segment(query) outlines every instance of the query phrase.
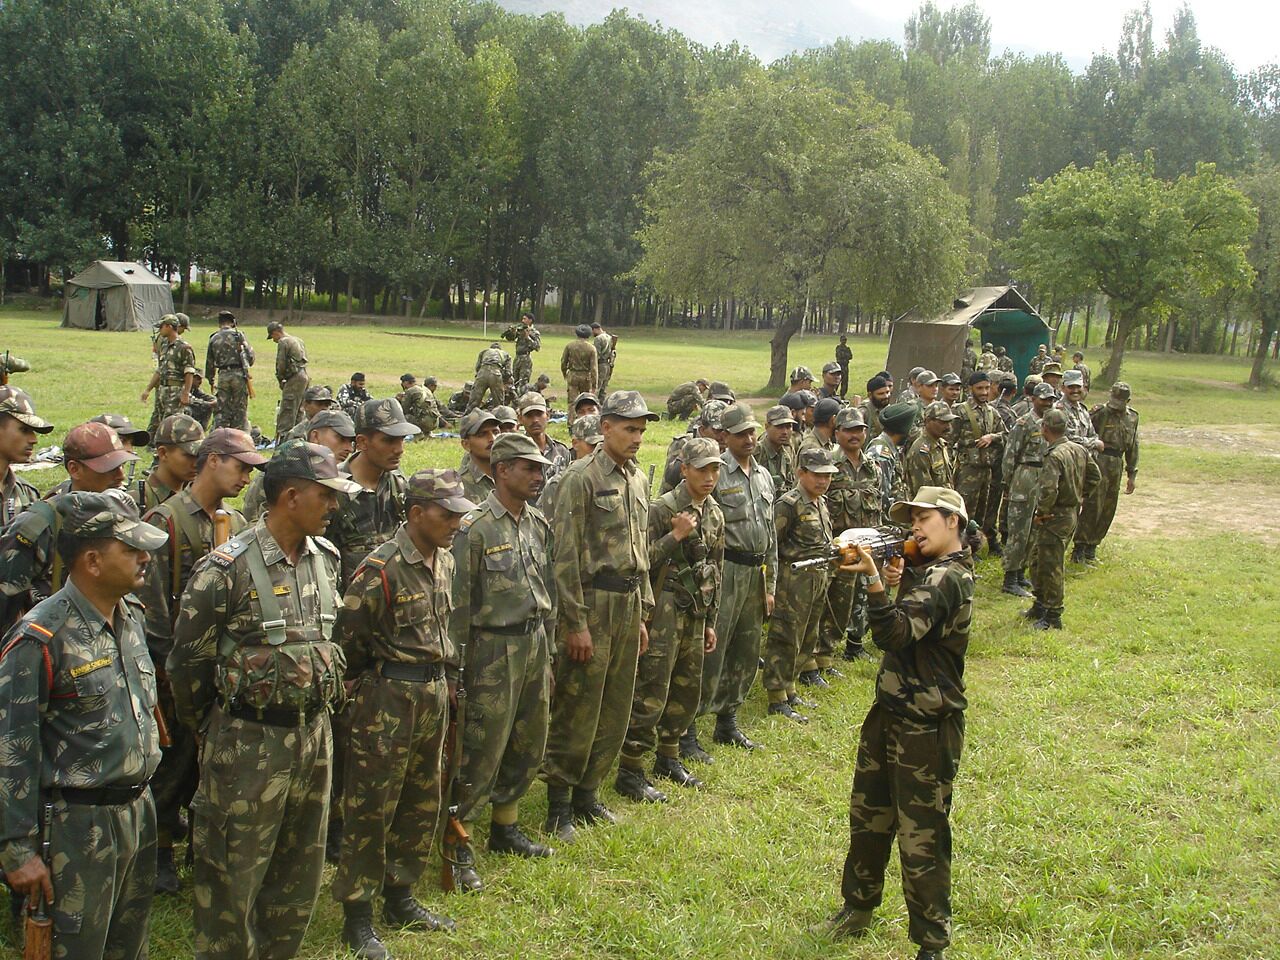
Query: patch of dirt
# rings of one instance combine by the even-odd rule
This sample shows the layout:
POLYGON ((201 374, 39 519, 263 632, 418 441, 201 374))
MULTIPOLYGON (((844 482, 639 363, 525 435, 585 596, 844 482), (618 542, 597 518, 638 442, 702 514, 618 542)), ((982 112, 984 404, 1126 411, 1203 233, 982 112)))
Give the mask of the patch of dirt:
POLYGON ((1201 428, 1153 427, 1143 425, 1139 428, 1142 440, 1178 446, 1272 457, 1280 457, 1280 431, 1274 428, 1250 425, 1231 425, 1226 429, 1201 428))
POLYGON ((1109 533, 1137 539, 1193 539, 1226 531, 1246 535, 1267 544, 1280 546, 1280 490, 1268 485, 1233 482, 1228 496, 1236 509, 1220 509, 1225 494, 1220 486, 1210 483, 1182 482, 1140 473, 1134 494, 1127 496, 1121 493, 1115 519, 1109 533))

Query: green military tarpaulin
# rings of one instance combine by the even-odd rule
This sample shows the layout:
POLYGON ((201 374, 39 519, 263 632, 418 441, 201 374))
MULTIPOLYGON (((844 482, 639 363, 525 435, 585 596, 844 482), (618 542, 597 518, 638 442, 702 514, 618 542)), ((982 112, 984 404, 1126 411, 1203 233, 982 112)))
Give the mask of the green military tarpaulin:
POLYGON ((62 327, 119 331, 151 330, 162 316, 174 311, 171 288, 168 282, 154 274, 140 263, 96 260, 66 283, 62 327))

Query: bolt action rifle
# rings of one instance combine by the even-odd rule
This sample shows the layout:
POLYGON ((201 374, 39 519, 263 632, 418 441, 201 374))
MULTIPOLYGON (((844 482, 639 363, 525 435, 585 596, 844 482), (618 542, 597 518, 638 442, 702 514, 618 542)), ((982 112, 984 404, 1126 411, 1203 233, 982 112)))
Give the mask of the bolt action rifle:
MULTIPOLYGON (((35 909, 28 906, 24 927, 24 945, 23 956, 24 960, 52 960, 52 938, 53 934, 52 919, 47 910, 43 891, 40 891, 35 909)), ((53 812, 53 801, 45 801, 43 809, 41 859, 47 868, 52 872, 50 835, 53 812)))

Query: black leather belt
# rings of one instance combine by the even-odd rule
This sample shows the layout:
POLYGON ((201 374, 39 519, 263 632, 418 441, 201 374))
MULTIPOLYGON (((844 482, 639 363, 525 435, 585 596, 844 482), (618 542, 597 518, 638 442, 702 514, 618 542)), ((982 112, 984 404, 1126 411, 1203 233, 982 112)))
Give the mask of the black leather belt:
POLYGON ((599 573, 591 580, 591 586, 596 589, 623 594, 631 592, 639 588, 642 579, 637 575, 626 577, 609 573, 599 573))
POLYGON ((757 567, 762 566, 765 561, 765 557, 763 553, 755 554, 741 552, 725 548, 724 553, 724 559, 728 562, 734 563, 739 565, 757 567))
POLYGON ((508 636, 517 636, 532 635, 542 621, 543 617, 534 617, 520 623, 503 626, 477 626, 473 628, 480 632, 508 636))
POLYGON ((1103 450, 1099 451, 1102 455, 1119 458, 1123 455, 1123 451, 1119 449, 1105 448, 1103 450))
POLYGON ((379 661, 376 673, 385 678, 404 681, 425 683, 440 680, 444 675, 444 665, 441 661, 421 662, 409 662, 387 661, 379 661))
POLYGON ((277 706, 259 709, 237 704, 224 708, 227 715, 237 719, 247 720, 277 727, 298 727, 310 722, 325 708, 321 705, 314 705, 299 709, 277 706))
POLYGON ((111 806, 130 803, 139 797, 146 791, 149 784, 145 783, 130 785, 113 785, 94 788, 58 788, 57 793, 66 803, 76 805, 111 806))

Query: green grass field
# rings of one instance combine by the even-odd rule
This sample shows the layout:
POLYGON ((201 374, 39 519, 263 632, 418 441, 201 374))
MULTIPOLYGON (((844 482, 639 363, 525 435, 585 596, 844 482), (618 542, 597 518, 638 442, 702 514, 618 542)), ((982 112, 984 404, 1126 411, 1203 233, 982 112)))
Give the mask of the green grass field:
MULTIPOLYGON (((955 790, 954 949, 956 958, 1270 958, 1280 955, 1280 663, 1280 591, 1270 558, 1280 543, 1276 394, 1244 392, 1245 361, 1137 354, 1124 367, 1145 427, 1160 439, 1144 446, 1138 494, 1125 500, 1099 569, 1071 570, 1065 632, 1045 637, 1021 627, 1018 602, 999 593, 999 565, 982 560, 969 662, 968 738, 955 790)), ((739 958, 911 957, 901 893, 893 866, 881 922, 863 942, 833 945, 805 931, 838 904, 838 874, 847 840, 847 799, 858 727, 872 697, 874 669, 861 663, 821 699, 807 728, 767 719, 758 690, 743 711, 744 726, 768 748, 750 757, 718 752, 703 793, 678 795, 668 806, 636 808, 604 791, 624 823, 591 831, 547 861, 528 863, 481 855, 488 891, 475 898, 443 897, 432 880, 422 885, 423 900, 460 920, 454 935, 390 934, 396 957, 739 958)), ((137 396, 150 371, 146 336, 61 331, 49 313, 0 312, 0 342, 38 367, 14 380, 35 395, 39 411, 62 429, 107 408, 147 421, 137 396)), ((389 394, 404 370, 460 384, 482 344, 478 330, 374 327, 303 327, 314 380, 339 386, 355 368, 367 372, 374 395, 389 394)), ((656 403, 674 384, 700 374, 726 380, 748 395, 765 382, 768 353, 764 335, 628 334, 614 384, 636 387, 656 403)), ((157 902, 152 935, 153 958, 191 955, 189 916, 185 898, 157 902)), ((302 955, 340 957, 340 912, 324 891, 302 955)), ((456 439, 411 444, 405 469, 457 463, 456 439)), ((855 340, 855 383, 880 368, 884 343, 855 340)), ((796 342, 790 362, 818 366, 835 344, 810 338, 796 342)), ((655 423, 642 460, 658 462, 676 424, 655 423)), ((267 375, 250 415, 266 425, 277 393, 267 375)), ((547 336, 537 370, 555 371, 564 337, 547 336)), ((537 787, 524 806, 525 824, 539 826, 546 806, 537 787)), ((253 341, 267 367, 275 351, 256 327, 253 341)), ((198 354, 210 328, 196 328, 198 354)))

